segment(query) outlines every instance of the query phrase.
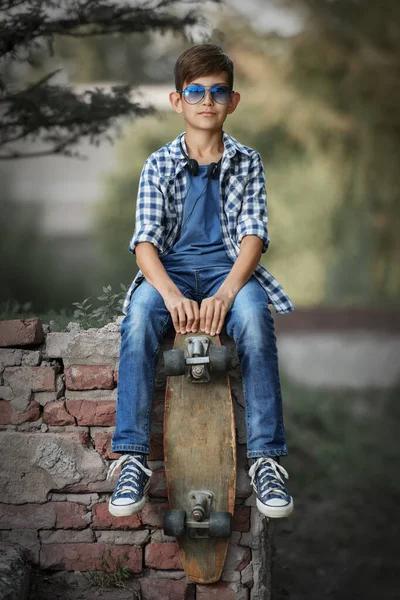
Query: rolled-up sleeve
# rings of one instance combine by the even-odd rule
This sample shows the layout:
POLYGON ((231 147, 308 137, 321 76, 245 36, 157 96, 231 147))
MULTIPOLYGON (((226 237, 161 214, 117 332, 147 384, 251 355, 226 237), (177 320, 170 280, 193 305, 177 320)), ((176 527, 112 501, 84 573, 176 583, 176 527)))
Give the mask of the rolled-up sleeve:
POLYGON ((267 198, 264 169, 260 154, 255 151, 252 160, 249 171, 249 176, 244 191, 241 211, 238 220, 237 228, 238 244, 247 235, 255 235, 261 238, 263 242, 263 254, 267 251, 270 241, 268 230, 267 198))
POLYGON ((160 187, 160 179, 156 163, 150 156, 146 161, 143 168, 140 179, 137 199, 135 225, 134 233, 129 245, 129 251, 135 253, 136 246, 141 242, 150 242, 162 253, 165 238, 164 199, 160 187))

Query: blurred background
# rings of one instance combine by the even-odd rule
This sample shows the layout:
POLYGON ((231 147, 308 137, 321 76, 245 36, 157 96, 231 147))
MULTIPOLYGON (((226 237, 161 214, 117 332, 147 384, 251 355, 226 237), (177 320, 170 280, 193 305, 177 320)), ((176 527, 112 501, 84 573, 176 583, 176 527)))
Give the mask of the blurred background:
POLYGON ((96 147, 83 138, 75 147, 82 157, 53 156, 0 160, 1 233, 0 242, 2 262, 0 286, 1 318, 41 315, 45 322, 61 315, 66 325, 77 303, 89 298, 93 308, 114 292, 121 295, 136 274, 136 262, 127 248, 134 229, 135 204, 140 173, 146 157, 184 130, 183 120, 169 106, 168 93, 174 89, 173 66, 180 53, 194 43, 206 41, 220 44, 235 63, 235 88, 242 96, 239 108, 227 119, 224 130, 261 153, 266 169, 271 246, 261 262, 280 282, 306 321, 297 347, 288 324, 291 316, 277 317, 289 452, 286 463, 296 507, 293 519, 275 525, 274 599, 400 598, 398 546, 400 488, 397 473, 398 458, 400 322, 397 311, 400 294, 400 109, 400 6, 397 0, 367 3, 356 0, 227 0, 222 3, 194 3, 206 21, 181 32, 116 33, 78 38, 55 36, 52 52, 41 46, 26 61, 10 64, 4 72, 7 80, 29 83, 58 68, 52 82, 78 92, 133 83, 132 97, 143 106, 153 105, 157 112, 137 119, 120 118, 121 137, 112 145, 106 140, 96 147), (321 333, 312 317, 324 308, 344 310, 326 327, 325 344, 318 345, 321 333))
POLYGON ((124 83, 136 85, 133 94, 143 105, 154 104, 158 114, 132 120, 121 120, 122 137, 113 146, 105 140, 98 148, 83 140, 76 146, 84 159, 59 156, 0 161, 2 220, 1 252, 3 261, 0 292, 0 303, 13 299, 21 304, 30 302, 35 313, 71 307, 72 303, 90 296, 94 302, 104 286, 129 285, 136 272, 135 258, 127 251, 133 230, 138 179, 145 157, 184 130, 182 118, 171 110, 167 94, 174 89, 173 66, 179 54, 193 43, 205 40, 220 44, 236 64, 235 88, 243 95, 238 110, 226 120, 225 131, 261 153, 266 168, 271 245, 263 263, 281 283, 297 307, 319 305, 396 307, 400 292, 399 111, 399 28, 393 14, 399 12, 395 0, 388 0, 364 10, 359 2, 312 0, 241 1, 226 0, 220 6, 207 2, 200 8, 208 24, 190 30, 191 42, 179 33, 116 34, 81 38, 55 37, 53 55, 40 48, 31 59, 9 69, 8 76, 30 82, 55 69, 60 69, 51 82, 67 85, 78 91, 124 83))

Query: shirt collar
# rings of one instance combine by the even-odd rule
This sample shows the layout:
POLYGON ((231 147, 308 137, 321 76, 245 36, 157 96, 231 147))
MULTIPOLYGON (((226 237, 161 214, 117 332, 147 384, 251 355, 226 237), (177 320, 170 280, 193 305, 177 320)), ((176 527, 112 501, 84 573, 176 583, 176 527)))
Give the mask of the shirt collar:
MULTIPOLYGON (((250 155, 249 150, 230 135, 223 131, 222 133, 223 135, 222 137, 224 145, 224 150, 223 159, 226 155, 230 160, 236 152, 242 153, 248 156, 250 155)), ((182 138, 182 146, 187 154, 187 150, 184 137, 185 133, 186 132, 182 132, 171 142, 169 147, 169 151, 171 158, 175 160, 186 161, 185 157, 182 154, 180 147, 180 141, 182 138)))

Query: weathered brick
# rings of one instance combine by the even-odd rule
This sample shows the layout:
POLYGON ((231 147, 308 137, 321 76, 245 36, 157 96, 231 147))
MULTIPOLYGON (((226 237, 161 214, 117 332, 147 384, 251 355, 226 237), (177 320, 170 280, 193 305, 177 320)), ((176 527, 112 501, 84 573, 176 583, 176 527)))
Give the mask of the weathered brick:
POLYGON ((0 363, 3 367, 12 366, 17 366, 21 365, 22 359, 22 350, 18 349, 0 349, 0 363))
POLYGON ((247 600, 249 597, 249 590, 235 583, 229 583, 220 581, 216 583, 205 585, 197 585, 196 600, 247 600))
POLYGON ((248 474, 244 468, 239 467, 237 470, 236 489, 236 498, 247 498, 252 495, 253 490, 251 486, 251 482, 250 478, 248 474))
POLYGON ((55 502, 56 524, 56 528, 61 529, 84 529, 87 525, 87 511, 85 505, 74 502, 55 502))
POLYGON ((154 470, 150 480, 149 495, 156 498, 166 498, 167 496, 166 482, 165 475, 165 471, 163 467, 154 470))
POLYGON ((54 402, 57 401, 57 392, 37 392, 33 394, 33 399, 38 402, 41 406, 44 406, 50 402, 54 402))
MULTIPOLYGON (((229 545, 224 567, 223 575, 229 574, 229 572, 241 572, 250 562, 251 556, 249 548, 235 545, 231 542, 229 545)), ((222 576, 227 581, 234 581, 234 579, 229 579, 229 577, 222 576)))
POLYGON ((158 424, 156 423, 162 424, 164 421, 165 396, 165 389, 161 390, 156 390, 153 401, 152 410, 152 420, 153 424, 158 424))
POLYGON ((100 366, 74 365, 65 369, 66 388, 70 390, 83 390, 106 389, 114 389, 113 369, 109 366, 100 366))
POLYGON ((143 530, 133 531, 96 531, 95 534, 97 541, 107 544, 112 545, 120 545, 129 544, 134 545, 141 546, 148 542, 150 538, 150 534, 148 529, 143 530))
POLYGON ((19 411, 14 408, 11 403, 4 400, 0 400, 0 424, 3 425, 11 424, 18 425, 26 422, 30 422, 37 421, 40 417, 40 405, 34 401, 30 401, 29 405, 25 411, 19 411))
POLYGON ((118 370, 114 370, 114 376, 113 374, 114 380, 115 385, 119 384, 118 383, 118 370))
POLYGON ((42 343, 44 338, 43 333, 41 320, 37 318, 32 318, 28 319, 23 319, 0 321, 0 347, 38 345, 42 343))
POLYGON ((232 531, 248 532, 250 529, 250 523, 251 509, 249 506, 241 505, 235 505, 234 513, 232 523, 232 531))
POLYGON ((49 500, 57 502, 72 502, 85 505, 85 506, 90 507, 95 503, 99 502, 99 498, 98 494, 77 494, 55 493, 49 494, 49 500))
POLYGON ((169 542, 165 543, 151 543, 146 546, 145 551, 145 565, 151 568, 165 570, 181 570, 183 567, 180 559, 178 546, 176 542, 169 542))
POLYGON ((89 433, 88 429, 83 428, 77 428, 79 427, 74 428, 74 431, 68 431, 69 427, 68 425, 64 431, 59 431, 59 427, 57 433, 58 434, 70 438, 74 439, 80 443, 84 448, 88 448, 90 439, 89 433))
POLYGON ((108 429, 104 428, 100 429, 96 428, 91 428, 91 436, 93 440, 96 451, 102 456, 107 459, 111 459, 112 460, 116 459, 121 455, 118 453, 113 453, 111 450, 111 442, 113 434, 114 429, 112 428, 108 429))
POLYGON ((42 358, 41 352, 37 350, 35 351, 25 350, 23 353, 22 359, 22 363, 23 365, 32 366, 38 366, 41 364, 42 358))
POLYGON ((148 578, 140 580, 141 592, 141 596, 142 600, 194 600, 195 587, 194 584, 190 584, 184 579, 177 580, 158 578, 148 578))
POLYGON ((0 544, 5 544, 15 546, 23 550, 26 557, 30 562, 37 564, 39 561, 40 542, 38 538, 37 530, 15 529, 13 530, 5 531, 0 531, 0 544))
POLYGON ((92 509, 93 518, 92 525, 92 529, 100 529, 107 530, 111 529, 120 530, 134 530, 141 527, 141 512, 127 517, 113 517, 110 513, 108 507, 108 502, 102 502, 94 505, 92 509))
POLYGON ((149 460, 154 461, 162 461, 164 457, 163 438, 163 434, 162 425, 158 424, 153 424, 152 431, 150 439, 150 449, 151 451, 149 456, 149 460))
POLYGON ((10 386, 13 389, 19 389, 22 387, 30 388, 33 392, 50 391, 56 391, 56 375, 55 368, 51 366, 41 366, 37 367, 21 366, 19 367, 7 367, 4 371, 3 375, 5 384, 10 386))
POLYGON ((63 401, 57 401, 48 403, 44 406, 43 417, 45 423, 52 426, 56 426, 75 425, 75 418, 70 414, 68 412, 63 401))
POLYGON ((146 503, 142 510, 142 521, 144 525, 148 525, 152 527, 163 528, 163 519, 165 511, 168 510, 168 503, 146 503))
POLYGON ((142 569, 142 548, 137 546, 125 545, 108 546, 100 543, 80 543, 70 544, 43 544, 40 554, 40 566, 44 569, 49 569, 79 571, 89 571, 99 569, 103 569, 100 556, 102 552, 106 552, 105 556, 110 564, 111 570, 115 568, 116 560, 119 558, 121 565, 125 566, 133 573, 140 573, 142 569), (112 557, 108 560, 108 553, 109 549, 112 557))
POLYGON ((66 389, 64 395, 67 400, 73 400, 98 401, 111 401, 116 402, 116 387, 112 390, 86 390, 74 391, 66 389))
POLYGON ((111 401, 104 401, 66 400, 66 409, 76 418, 79 425, 98 426, 115 426, 115 402, 111 401))
POLYGON ((95 541, 95 537, 94 533, 91 529, 87 528, 82 530, 58 530, 54 531, 50 530, 43 530, 39 532, 40 539, 42 543, 48 544, 73 543, 90 543, 95 541))
POLYGON ((55 527, 56 519, 55 503, 14 505, 6 504, 0 504, 0 529, 50 529, 55 527))
POLYGON ((0 386, 0 399, 6 400, 7 401, 11 401, 13 398, 13 392, 10 386, 0 386))

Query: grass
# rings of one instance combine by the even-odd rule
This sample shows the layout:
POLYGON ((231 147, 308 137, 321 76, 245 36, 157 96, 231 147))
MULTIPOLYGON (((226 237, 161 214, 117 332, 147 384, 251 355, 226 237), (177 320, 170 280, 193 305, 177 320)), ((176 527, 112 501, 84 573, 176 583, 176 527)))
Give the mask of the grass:
POLYGON ((366 490, 373 486, 390 486, 392 493, 400 493, 400 482, 398 478, 393 478, 398 458, 398 430, 400 419, 399 389, 381 390, 334 390, 301 388, 282 376, 282 392, 284 400, 284 415, 289 454, 285 462, 289 472, 293 473, 299 486, 310 493, 318 494, 334 490, 340 493, 356 485, 359 491, 366 490))
MULTIPOLYGON (((87 573, 86 577, 92 586, 101 588, 114 587, 122 588, 125 587, 125 581, 130 578, 130 573, 129 568, 122 564, 119 557, 115 560, 112 558, 111 549, 101 551, 99 558, 99 569, 87 573)), ((126 553, 123 558, 126 563, 129 557, 126 553)))

